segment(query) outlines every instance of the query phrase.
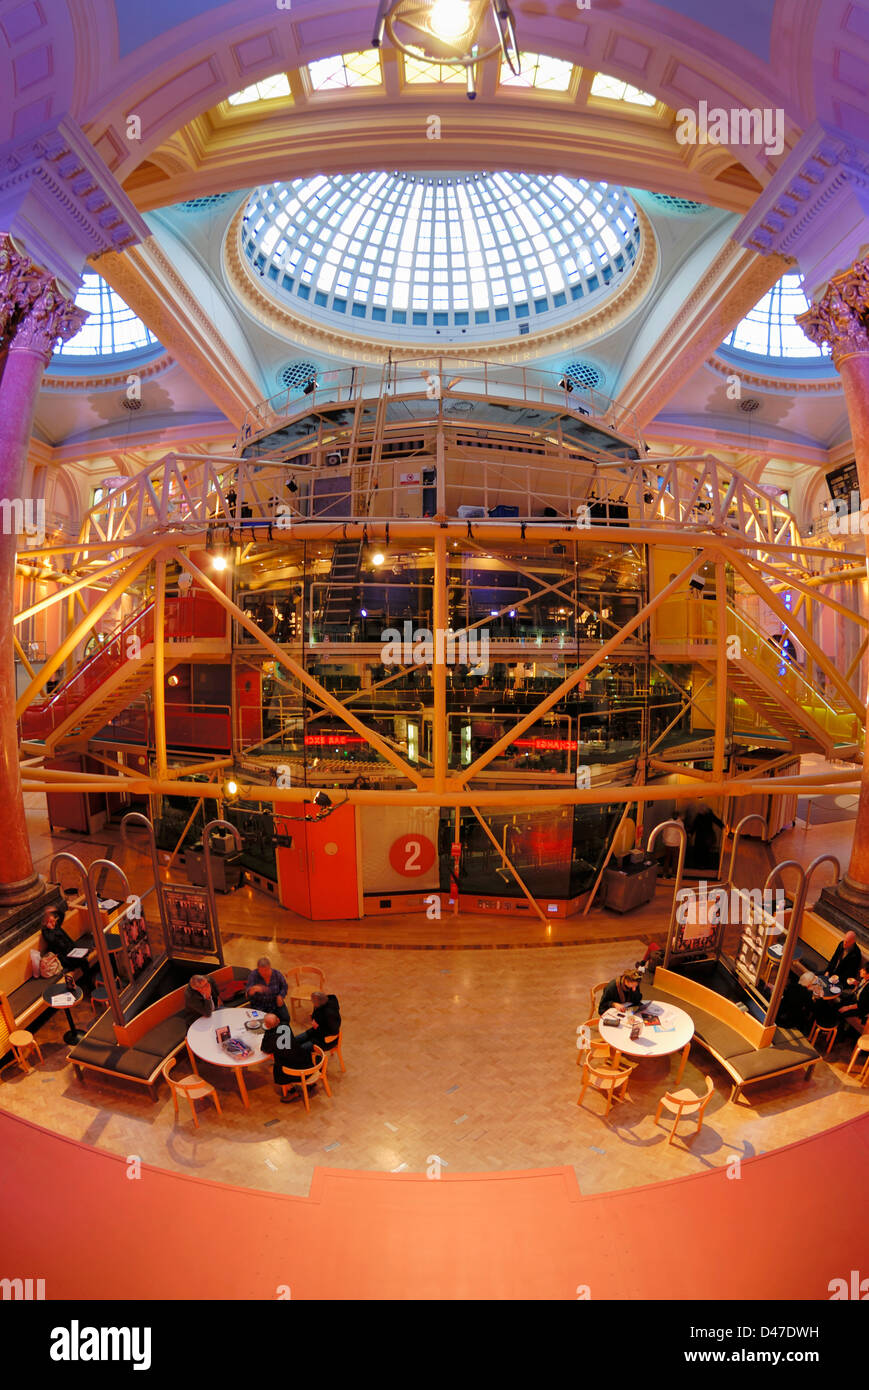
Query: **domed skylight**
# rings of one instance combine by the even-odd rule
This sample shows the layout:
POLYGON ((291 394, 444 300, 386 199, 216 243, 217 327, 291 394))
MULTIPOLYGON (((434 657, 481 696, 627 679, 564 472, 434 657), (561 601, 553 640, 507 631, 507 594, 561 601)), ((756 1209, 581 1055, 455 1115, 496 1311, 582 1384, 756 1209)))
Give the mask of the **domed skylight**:
POLYGON ((150 347, 157 349, 160 345, 144 324, 98 273, 86 272, 75 300, 78 306, 88 311, 89 317, 77 334, 57 349, 56 356, 90 358, 127 354, 150 347))
POLYGON ((810 306, 803 290, 802 278, 799 273, 790 273, 783 276, 763 297, 740 323, 726 340, 723 346, 764 358, 813 359, 829 356, 809 340, 795 321, 796 316, 806 311, 810 306))
POLYGON ((638 253, 640 231, 634 206, 623 189, 579 179, 508 173, 442 174, 367 172, 329 178, 320 176, 260 187, 252 196, 243 217, 242 242, 253 267, 298 309, 304 307, 316 317, 338 315, 369 322, 403 325, 425 337, 446 328, 490 337, 496 324, 512 335, 522 331, 522 322, 552 311, 576 312, 576 301, 601 294, 627 271, 638 253))

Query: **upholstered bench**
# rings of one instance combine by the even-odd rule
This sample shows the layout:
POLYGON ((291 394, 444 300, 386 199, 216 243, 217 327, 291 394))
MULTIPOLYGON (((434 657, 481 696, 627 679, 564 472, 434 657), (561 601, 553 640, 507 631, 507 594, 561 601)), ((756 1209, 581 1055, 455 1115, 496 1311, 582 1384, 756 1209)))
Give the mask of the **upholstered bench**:
POLYGON ((729 1100, 737 1101, 745 1085, 803 1069, 806 1080, 820 1055, 797 1030, 769 1028, 738 1008, 736 1004, 696 981, 660 968, 656 971, 654 984, 644 991, 650 999, 676 1006, 688 1013, 695 1025, 695 1039, 728 1072, 734 1083, 729 1100))
MULTIPOLYGON (((181 987, 158 999, 117 1031, 108 1010, 100 1017, 82 1040, 71 1049, 68 1056, 80 1081, 84 1081, 83 1071, 91 1071, 134 1081, 149 1088, 152 1099, 157 1100, 157 1086, 164 1063, 184 1047, 190 1020, 184 1009, 185 988, 181 987)), ((226 965, 208 973, 208 977, 216 982, 222 1002, 232 1004, 234 995, 240 1003, 243 999, 243 985, 250 973, 247 967, 226 965)))
MULTIPOLYGON (((32 978, 30 952, 34 949, 43 954, 47 951, 40 931, 36 931, 0 960, 0 993, 6 997, 17 1028, 25 1028, 47 1009, 42 995, 47 982, 44 978, 32 978)), ((96 961, 96 950, 93 936, 86 929, 87 916, 83 909, 71 907, 64 920, 64 929, 76 944, 88 948, 88 962, 96 961)))

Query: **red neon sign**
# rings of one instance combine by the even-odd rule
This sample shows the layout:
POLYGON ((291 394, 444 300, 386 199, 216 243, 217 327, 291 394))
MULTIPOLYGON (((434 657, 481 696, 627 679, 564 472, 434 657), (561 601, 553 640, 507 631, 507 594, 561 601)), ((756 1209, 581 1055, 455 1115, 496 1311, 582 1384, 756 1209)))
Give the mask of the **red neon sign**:
POLYGON ((520 748, 526 748, 538 751, 575 751, 577 747, 577 741, 568 739, 559 739, 532 738, 528 739, 519 739, 515 740, 514 746, 520 748))
POLYGON ((345 746, 353 744, 359 745, 364 743, 363 737, 337 733, 325 733, 323 734, 305 734, 304 739, 305 746, 345 746))

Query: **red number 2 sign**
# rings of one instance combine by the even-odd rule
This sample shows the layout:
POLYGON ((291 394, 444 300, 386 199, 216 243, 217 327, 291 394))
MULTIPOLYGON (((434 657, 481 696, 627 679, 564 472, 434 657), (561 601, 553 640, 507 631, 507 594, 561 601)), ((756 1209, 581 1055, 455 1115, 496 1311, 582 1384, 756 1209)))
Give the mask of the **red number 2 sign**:
POLYGON ((431 840, 424 836, 415 834, 406 834, 395 841, 389 851, 390 864, 395 871, 403 876, 414 878, 425 874, 434 864, 436 857, 436 849, 431 840))

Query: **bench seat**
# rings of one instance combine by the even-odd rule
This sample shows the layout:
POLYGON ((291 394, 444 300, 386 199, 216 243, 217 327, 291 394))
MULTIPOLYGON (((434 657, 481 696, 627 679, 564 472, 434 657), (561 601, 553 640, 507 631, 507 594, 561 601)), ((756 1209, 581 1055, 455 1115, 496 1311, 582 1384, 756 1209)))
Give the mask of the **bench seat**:
POLYGON ((745 1085, 804 1068, 807 1078, 820 1056, 798 1030, 777 1028, 771 1044, 762 1048, 752 1047, 746 1037, 695 1004, 652 986, 646 993, 651 1000, 680 1008, 690 1016, 695 1026, 695 1039, 717 1060, 733 1079, 734 1085, 730 1099, 736 1101, 745 1085))

